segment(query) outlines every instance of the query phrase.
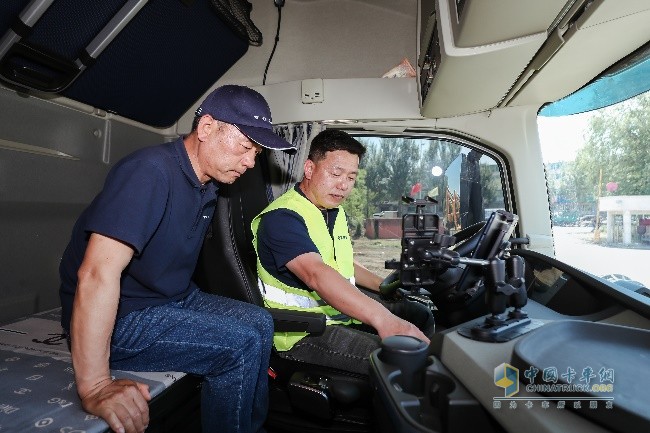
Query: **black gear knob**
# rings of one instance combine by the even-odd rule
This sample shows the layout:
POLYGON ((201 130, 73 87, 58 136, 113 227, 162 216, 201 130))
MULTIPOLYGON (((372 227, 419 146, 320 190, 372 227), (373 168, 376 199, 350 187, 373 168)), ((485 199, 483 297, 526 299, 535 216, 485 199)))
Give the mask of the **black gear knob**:
POLYGON ((383 339, 381 345, 381 349, 378 356, 381 361, 394 366, 401 370, 401 374, 398 379, 403 391, 412 394, 421 394, 424 383, 424 371, 427 360, 428 345, 423 341, 417 338, 409 336, 396 335, 383 339))

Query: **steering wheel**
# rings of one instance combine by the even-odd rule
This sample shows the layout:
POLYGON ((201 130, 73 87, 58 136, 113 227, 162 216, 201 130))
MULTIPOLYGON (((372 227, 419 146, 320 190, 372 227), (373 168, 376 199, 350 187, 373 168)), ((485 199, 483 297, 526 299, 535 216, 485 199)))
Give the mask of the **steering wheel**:
MULTIPOLYGON (((454 234, 455 242, 450 248, 457 252, 461 256, 467 256, 476 248, 481 232, 487 221, 481 221, 463 229, 454 234)), ((379 290, 382 297, 386 299, 392 299, 394 296, 396 291, 401 285, 399 270, 394 270, 379 284, 379 290)))
POLYGON ((458 252, 460 256, 465 256, 470 253, 476 248, 479 236, 480 233, 488 221, 481 221, 465 228, 454 234, 455 242, 450 248, 458 252))

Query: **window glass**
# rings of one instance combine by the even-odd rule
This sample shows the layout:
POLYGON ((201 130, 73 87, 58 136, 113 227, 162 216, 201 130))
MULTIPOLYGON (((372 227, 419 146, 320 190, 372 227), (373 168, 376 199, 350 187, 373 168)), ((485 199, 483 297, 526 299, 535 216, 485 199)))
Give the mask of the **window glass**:
POLYGON ((613 281, 626 281, 630 279, 650 288, 650 273, 648 267, 650 255, 650 91, 626 101, 591 112, 560 117, 538 117, 538 127, 548 182, 556 258, 598 276, 604 276, 613 281))
POLYGON ((402 195, 422 201, 427 196, 437 201, 427 205, 425 212, 435 212, 439 217, 439 230, 450 234, 488 218, 493 210, 506 209, 502 166, 497 156, 485 153, 454 139, 445 138, 357 135, 356 138, 366 146, 367 151, 360 164, 360 172, 353 192, 344 203, 354 241, 355 259, 379 275, 386 276, 390 271, 385 268, 385 260, 399 259, 403 214, 415 212, 415 205, 403 202, 402 195))

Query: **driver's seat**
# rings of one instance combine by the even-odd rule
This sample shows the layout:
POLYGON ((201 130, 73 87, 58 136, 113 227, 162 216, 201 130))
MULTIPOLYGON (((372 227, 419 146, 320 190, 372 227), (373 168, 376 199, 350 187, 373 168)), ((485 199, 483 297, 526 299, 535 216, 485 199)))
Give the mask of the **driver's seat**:
MULTIPOLYGON (((284 359, 273 352, 270 361, 271 368, 269 381, 270 395, 270 406, 267 426, 271 431, 304 432, 368 432, 373 430, 372 417, 371 392, 367 376, 284 359)), ((252 169, 247 170, 241 178, 231 185, 219 185, 219 196, 211 229, 205 239, 195 274, 195 281, 204 291, 245 301, 264 307, 262 296, 257 286, 256 256, 252 242, 251 221, 270 202, 261 162, 252 169)), ((319 314, 271 310, 276 330, 280 329, 288 331, 305 330, 312 332, 323 332, 326 318, 319 314)))

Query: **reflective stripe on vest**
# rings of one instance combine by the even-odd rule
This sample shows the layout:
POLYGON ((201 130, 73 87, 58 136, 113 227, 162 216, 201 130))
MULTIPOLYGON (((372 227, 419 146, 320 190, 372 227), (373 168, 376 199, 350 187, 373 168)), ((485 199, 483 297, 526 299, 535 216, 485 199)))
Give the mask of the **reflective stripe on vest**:
MULTIPOLYGON (((310 311, 322 306, 327 306, 327 303, 321 299, 317 300, 310 297, 287 292, 264 282, 258 278, 258 286, 265 300, 284 307, 289 307, 286 309, 299 309, 302 311, 310 311)), ((339 324, 350 320, 349 316, 339 312, 339 315, 331 316, 326 315, 326 322, 339 324)), ((320 310, 315 312, 321 312, 320 310)))

